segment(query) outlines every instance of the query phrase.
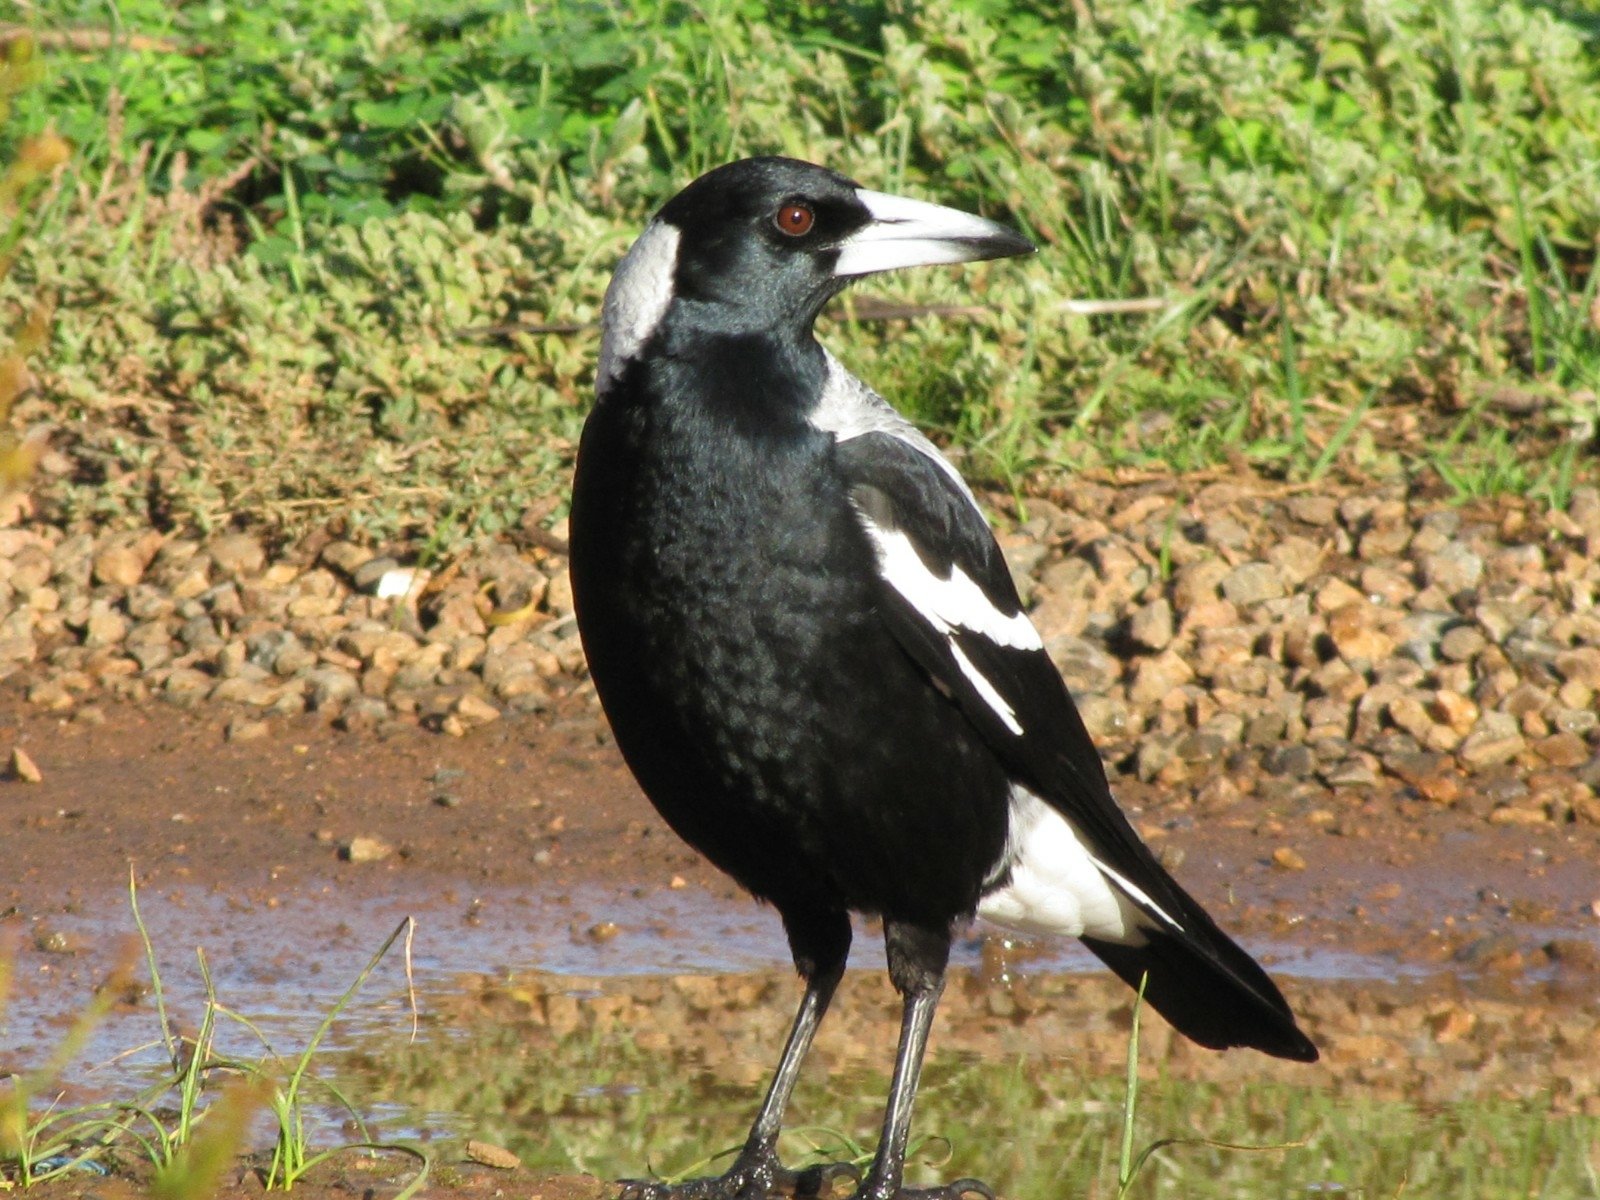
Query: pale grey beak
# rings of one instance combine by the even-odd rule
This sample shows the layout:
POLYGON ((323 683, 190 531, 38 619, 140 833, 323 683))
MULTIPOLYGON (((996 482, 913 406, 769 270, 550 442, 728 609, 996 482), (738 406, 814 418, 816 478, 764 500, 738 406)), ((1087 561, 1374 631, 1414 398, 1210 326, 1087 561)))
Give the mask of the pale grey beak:
POLYGON ((871 223, 841 242, 834 274, 840 277, 853 277, 906 267, 984 260, 1032 253, 1036 249, 1030 241, 998 223, 962 211, 917 200, 859 188, 855 194, 871 215, 871 223))

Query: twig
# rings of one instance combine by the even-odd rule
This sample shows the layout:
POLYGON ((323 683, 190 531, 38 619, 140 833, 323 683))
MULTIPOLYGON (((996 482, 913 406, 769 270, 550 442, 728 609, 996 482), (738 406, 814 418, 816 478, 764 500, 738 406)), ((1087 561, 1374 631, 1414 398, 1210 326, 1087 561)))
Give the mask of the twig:
MULTIPOLYGON (((995 306, 946 304, 918 305, 880 303, 867 299, 855 305, 849 315, 851 319, 863 322, 911 320, 926 316, 953 317, 981 317, 996 311, 995 306)), ((1157 312, 1172 306, 1176 301, 1160 296, 1116 300, 1071 299, 1060 301, 1049 310, 1076 315, 1109 315, 1157 312)), ((519 334, 542 334, 571 335, 598 329, 598 322, 508 322, 489 326, 474 327, 457 330, 456 336, 464 340, 487 340, 519 334)))
POLYGON ((138 51, 153 51, 199 55, 205 52, 199 48, 189 48, 169 39, 102 29, 35 30, 17 24, 0 24, 0 43, 8 43, 20 37, 27 37, 43 48, 77 51, 97 51, 119 46, 138 51))

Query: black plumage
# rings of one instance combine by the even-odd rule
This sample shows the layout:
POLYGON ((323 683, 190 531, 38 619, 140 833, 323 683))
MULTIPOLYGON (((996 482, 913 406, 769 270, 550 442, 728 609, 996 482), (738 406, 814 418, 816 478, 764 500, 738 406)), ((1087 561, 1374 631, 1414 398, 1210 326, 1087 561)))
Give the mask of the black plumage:
MULTIPOLYGON (((855 276, 895 267, 1026 254, 1027 241, 982 218, 877 193, 814 165, 768 157, 733 163, 698 179, 664 207, 620 265, 607 296, 596 402, 580 446, 571 517, 571 567, 579 622, 594 681, 626 761, 670 826, 718 866, 779 911, 807 989, 781 1065, 744 1150, 728 1175, 677 1187, 635 1185, 639 1195, 758 1196, 785 1178, 774 1147, 788 1091, 849 954, 851 911, 882 916, 891 978, 906 1000, 905 1020, 882 1144, 858 1194, 880 1200, 899 1193, 911 1100, 955 925, 978 912, 1016 926, 1078 935, 1180 1030, 1207 1047, 1247 1046, 1307 1062, 1317 1056, 1270 979, 1157 864, 1114 803, 1098 756, 1016 593, 994 538, 966 486, 927 440, 819 347, 811 328, 820 307, 855 276)), ((944 1193, 987 1190, 963 1180, 944 1193)))

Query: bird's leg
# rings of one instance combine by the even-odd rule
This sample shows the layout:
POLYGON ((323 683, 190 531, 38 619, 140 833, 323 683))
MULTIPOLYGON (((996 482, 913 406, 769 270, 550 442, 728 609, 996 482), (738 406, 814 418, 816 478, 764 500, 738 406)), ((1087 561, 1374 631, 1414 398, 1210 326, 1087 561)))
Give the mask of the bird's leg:
POLYGON ((902 1028, 878 1152, 853 1200, 959 1200, 970 1195, 996 1200, 992 1189, 976 1179, 962 1179, 940 1186, 922 1189, 904 1188, 903 1175, 914 1101, 933 1015, 942 992, 950 945, 950 933, 885 920, 885 938, 891 979, 904 998, 902 1028))
POLYGON ((796 962, 807 984, 778 1066, 743 1148, 725 1175, 686 1180, 676 1184, 640 1180, 623 1182, 620 1200, 762 1200, 773 1193, 798 1197, 826 1197, 834 1180, 844 1175, 857 1180, 860 1174, 850 1164, 821 1164, 796 1171, 783 1167, 777 1156, 777 1142, 784 1114, 805 1057, 842 976, 850 942, 849 918, 839 913, 836 919, 803 925, 788 914, 785 918, 796 962))

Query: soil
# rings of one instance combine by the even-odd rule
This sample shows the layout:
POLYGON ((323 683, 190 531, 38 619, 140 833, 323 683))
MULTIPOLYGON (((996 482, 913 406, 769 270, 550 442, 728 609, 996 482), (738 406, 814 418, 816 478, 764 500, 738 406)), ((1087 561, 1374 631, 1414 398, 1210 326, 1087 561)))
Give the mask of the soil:
MULTIPOLYGON (((10 702, 0 711, 0 747, 22 748, 43 778, 0 781, 0 937, 10 937, 17 967, 0 1071, 34 1062, 130 950, 129 870, 158 955, 181 957, 204 944, 234 1007, 321 1013, 403 915, 417 916, 416 963, 437 982, 538 967, 610 980, 715 970, 750 972, 784 965, 777 923, 673 837, 633 785, 586 697, 569 693, 543 715, 503 720, 452 739, 409 725, 341 732, 314 714, 277 722, 270 737, 228 741, 225 707, 104 706, 92 721, 66 720, 10 702), (225 988, 256 989, 242 1002, 225 988)), ((1476 1064, 1504 1061, 1524 1085, 1544 1088, 1558 1074, 1563 1104, 1600 1112, 1600 1010, 1600 827, 1584 824, 1490 825, 1464 805, 1432 805, 1401 786, 1357 788, 1310 812, 1242 779, 1218 796, 1126 782, 1119 793, 1143 832, 1222 923, 1271 963, 1327 1053, 1319 1079, 1371 1082, 1383 1061, 1421 1077, 1432 1068, 1417 1038, 1454 1063, 1461 1043, 1522 1041, 1516 1058, 1481 1045, 1476 1064), (1554 1022, 1561 1037, 1525 1036, 1554 1022)), ((1067 1003, 1126 1004, 1109 984, 1061 985, 1058 969, 1081 965, 1070 953, 973 938, 958 957, 970 979, 1005 977, 1007 952, 1040 974, 1026 1011, 1067 1003)), ((996 1035, 996 1001, 972 986, 952 988, 940 1036, 977 1041, 996 1035)), ((124 1019, 152 1028, 148 990, 129 986, 87 1060, 134 1043, 124 1019)), ((523 1179, 518 1193, 587 1200, 605 1189, 589 1178, 523 1179)), ((342 1165, 304 1194, 398 1189, 342 1165)), ((79 1177, 51 1185, 41 1194, 119 1196, 127 1183, 79 1177)), ((498 1190, 506 1178, 472 1166, 451 1177, 450 1195, 498 1190)), ((180 964, 165 981, 174 1007, 194 1006, 196 983, 180 964)), ((243 1166, 226 1194, 254 1194, 260 1182, 243 1166)), ((882 961, 870 938, 861 938, 856 963, 882 961)), ((1188 1055, 1184 1062, 1232 1063, 1232 1056, 1188 1055)), ((883 988, 870 971, 853 987, 883 988)))

